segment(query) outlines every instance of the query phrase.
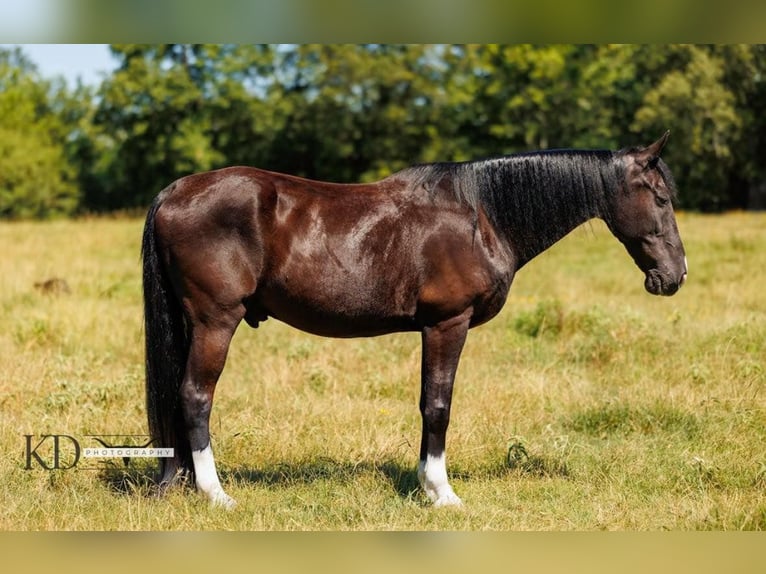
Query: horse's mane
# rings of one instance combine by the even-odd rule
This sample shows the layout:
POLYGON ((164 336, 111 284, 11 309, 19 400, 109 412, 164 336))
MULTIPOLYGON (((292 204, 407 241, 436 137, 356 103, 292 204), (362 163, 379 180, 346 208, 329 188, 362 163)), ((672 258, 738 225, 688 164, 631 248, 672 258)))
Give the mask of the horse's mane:
POLYGON ((416 186, 421 185, 430 193, 446 193, 475 210, 482 208, 492 223, 513 242, 521 259, 526 261, 549 246, 581 223, 595 216, 608 217, 607 201, 611 194, 616 192, 624 180, 624 163, 619 160, 620 153, 607 150, 552 150, 509 155, 496 158, 458 163, 436 163, 419 165, 405 170, 416 186))

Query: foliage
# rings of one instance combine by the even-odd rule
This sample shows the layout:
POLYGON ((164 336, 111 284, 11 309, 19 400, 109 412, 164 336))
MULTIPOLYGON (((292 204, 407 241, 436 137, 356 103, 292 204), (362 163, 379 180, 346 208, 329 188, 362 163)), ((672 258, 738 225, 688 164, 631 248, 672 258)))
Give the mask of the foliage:
POLYGON ((550 147, 616 148, 647 143, 669 128, 673 134, 665 156, 679 183, 682 208, 715 211, 766 204, 766 115, 766 47, 739 45, 254 45, 112 45, 116 68, 96 88, 72 88, 40 77, 21 50, 0 50, 0 217, 38 217, 57 213, 142 208, 166 185, 185 174, 238 163, 316 178, 348 182, 378 179, 412 163, 461 160, 550 147))
POLYGON ((25 217, 40 217, 71 214, 78 205, 78 193, 73 181, 73 172, 68 164, 64 143, 67 133, 54 109, 61 92, 61 88, 41 79, 32 65, 18 49, 11 51, 0 50, 0 217, 6 218, 25 217))
POLYGON ((719 192, 726 186, 727 176, 734 164, 733 148, 741 134, 742 120, 735 107, 735 94, 722 81, 725 70, 726 62, 703 48, 694 46, 683 46, 683 51, 687 61, 684 67, 670 71, 644 95, 642 106, 635 112, 634 132, 657 132, 672 124, 674 145, 669 148, 666 158, 670 165, 678 166, 676 175, 684 184, 685 193, 684 200, 699 208, 716 211, 728 206, 720 204, 727 199, 719 192), (696 161, 683 161, 684 155, 693 157, 696 161))

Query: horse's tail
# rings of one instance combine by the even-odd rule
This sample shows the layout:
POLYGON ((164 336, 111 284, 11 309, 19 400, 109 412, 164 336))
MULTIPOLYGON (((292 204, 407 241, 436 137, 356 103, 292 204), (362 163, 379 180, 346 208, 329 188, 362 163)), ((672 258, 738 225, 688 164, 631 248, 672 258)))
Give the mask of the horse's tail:
POLYGON ((162 192, 153 202, 148 212, 143 233, 142 248, 146 375, 146 403, 149 429, 155 448, 174 448, 174 458, 160 458, 160 484, 168 484, 181 472, 186 473, 192 471, 191 451, 180 405, 179 391, 184 373, 189 350, 189 338, 181 305, 170 282, 159 253, 155 228, 155 216, 166 194, 162 192))

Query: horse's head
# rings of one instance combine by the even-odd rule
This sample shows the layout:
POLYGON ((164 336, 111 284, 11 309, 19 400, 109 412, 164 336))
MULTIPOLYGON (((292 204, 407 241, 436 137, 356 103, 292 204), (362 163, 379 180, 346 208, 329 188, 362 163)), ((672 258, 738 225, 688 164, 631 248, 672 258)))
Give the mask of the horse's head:
POLYGON ((625 172, 624 184, 614 195, 607 221, 612 232, 625 246, 637 265, 645 274, 645 287, 648 292, 657 295, 673 295, 687 278, 687 265, 684 248, 677 227, 672 202, 675 189, 670 171, 659 157, 670 132, 666 132, 660 139, 646 147, 619 152, 619 161, 624 162, 625 172))

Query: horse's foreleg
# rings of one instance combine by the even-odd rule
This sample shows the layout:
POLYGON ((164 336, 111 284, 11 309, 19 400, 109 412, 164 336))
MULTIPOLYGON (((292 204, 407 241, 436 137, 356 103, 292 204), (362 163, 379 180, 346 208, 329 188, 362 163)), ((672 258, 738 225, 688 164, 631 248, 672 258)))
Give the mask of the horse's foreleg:
POLYGON ((237 323, 233 325, 218 326, 195 325, 192 332, 191 345, 186 372, 181 388, 181 401, 192 454, 196 486, 198 490, 206 495, 212 503, 229 508, 234 507, 235 501, 224 492, 218 476, 210 443, 209 420, 215 387, 225 362, 230 341, 237 323))
POLYGON ((422 333, 422 353, 420 409, 422 417, 423 426, 418 473, 419 480, 426 493, 436 506, 461 505, 461 500, 454 492, 448 481, 446 469, 446 433, 449 422, 453 385, 456 371, 469 326, 470 314, 467 312, 462 315, 424 329, 422 333))

